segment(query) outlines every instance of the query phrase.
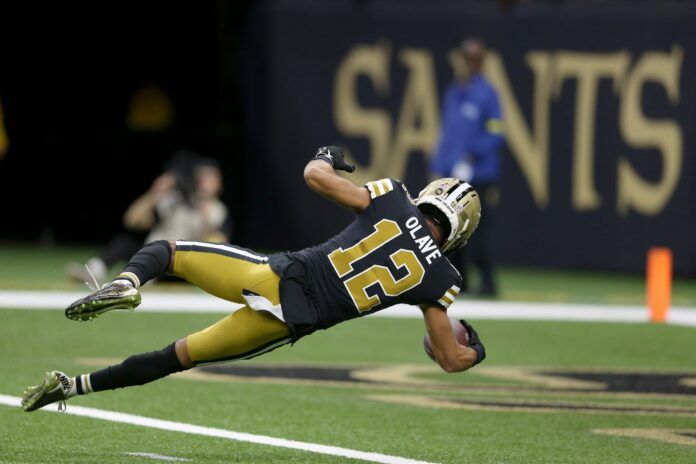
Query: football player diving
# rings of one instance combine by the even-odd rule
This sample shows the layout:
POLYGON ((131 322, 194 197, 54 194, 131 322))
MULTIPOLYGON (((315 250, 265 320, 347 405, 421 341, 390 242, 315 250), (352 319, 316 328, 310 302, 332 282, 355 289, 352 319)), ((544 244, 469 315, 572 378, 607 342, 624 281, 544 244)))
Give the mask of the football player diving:
POLYGON ((47 372, 42 384, 26 388, 21 404, 25 411, 32 411, 54 402, 64 409, 64 400, 77 395, 144 384, 199 365, 252 358, 299 339, 315 331, 401 303, 417 305, 421 308, 436 361, 445 372, 463 371, 485 360, 485 349, 476 332, 467 322, 461 321, 469 335, 470 347, 457 344, 446 310, 459 293, 461 277, 445 256, 465 244, 476 228, 481 215, 479 198, 472 186, 458 179, 444 178, 430 183, 414 201, 399 181, 392 179, 377 180, 360 187, 336 174, 338 170, 353 172, 356 167, 346 164, 341 147, 321 147, 304 169, 304 179, 311 189, 339 205, 356 213, 356 219, 339 234, 320 245, 295 252, 285 252, 267 256, 238 246, 192 241, 155 241, 144 246, 131 260, 115 280, 69 306, 64 313, 70 320, 87 321, 113 309, 134 309, 142 302, 138 287, 165 273, 174 274, 218 297, 244 306, 211 326, 179 340, 160 350, 128 357, 123 362, 92 373, 71 377, 60 371, 47 372))

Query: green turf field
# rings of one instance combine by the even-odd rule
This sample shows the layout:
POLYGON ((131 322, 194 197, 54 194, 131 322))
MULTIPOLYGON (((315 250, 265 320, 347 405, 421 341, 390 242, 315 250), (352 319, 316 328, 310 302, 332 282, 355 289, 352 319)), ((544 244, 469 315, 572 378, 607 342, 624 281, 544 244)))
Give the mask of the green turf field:
MULTIPOLYGON (((487 362, 464 374, 444 374, 422 352, 423 323, 419 320, 367 318, 343 324, 252 361, 204 367, 145 386, 71 399, 68 412, 83 406, 196 425, 440 463, 696 463, 696 329, 664 325, 537 322, 474 321, 488 348, 487 362)), ((41 411, 29 414, 16 407, 0 405, 0 463, 90 462, 109 463, 148 463, 165 462, 127 453, 152 453, 197 463, 315 463, 359 462, 345 458, 252 443, 146 428, 136 425, 41 411)), ((122 360, 130 354, 157 349, 222 317, 218 314, 110 313, 90 323, 74 323, 64 318, 61 311, 0 309, 0 352, 6 361, 4 375, 0 376, 0 395, 20 396, 25 386, 39 382, 45 370, 60 369, 72 374, 88 372, 122 360)), ((503 300, 642 304, 644 280, 637 276, 514 269, 500 270, 503 300)), ((0 246, 0 289, 85 289, 83 285, 67 282, 63 267, 68 260, 88 258, 93 248, 48 249, 0 246)), ((674 282, 674 304, 696 307, 696 284, 687 280, 674 282)), ((195 291, 186 285, 158 285, 158 291, 195 291)))
MULTIPOLYGON (((373 318, 351 322, 312 336, 254 361, 228 364, 216 372, 202 370, 196 375, 178 375, 150 385, 69 400, 68 407, 79 405, 194 424, 443 463, 693 463, 696 452, 696 330, 682 327, 623 324, 512 322, 479 321, 477 325, 488 346, 489 356, 484 365, 464 374, 441 374, 421 351, 422 321, 373 318), (682 431, 669 435, 680 443, 602 434, 592 431, 609 429, 614 431, 668 429, 682 431)), ((159 461, 125 454, 133 451, 189 459, 196 463, 347 462, 345 458, 166 431, 42 411, 30 413, 0 405, 0 462, 69 462, 142 463, 159 461)), ((192 314, 112 313, 86 324, 69 322, 59 311, 5 310, 0 310, 0 350, 7 361, 5 374, 0 377, 0 394, 18 396, 26 385, 40 381, 43 371, 59 368, 73 374, 92 370, 133 353, 162 347, 172 340, 215 321, 220 315, 192 314)))
MULTIPOLYGON (((587 271, 574 271, 512 268, 504 267, 498 271, 501 300, 613 304, 640 305, 645 303, 645 284, 643 276, 587 271)), ((35 246, 0 244, 0 255, 2 259, 0 266, 0 289, 85 289, 83 284, 69 281, 65 273, 65 266, 68 261, 84 261, 99 251, 95 247, 63 247, 41 248, 35 246)), ((674 279, 672 301, 675 306, 696 307, 696 281, 692 279, 674 279)), ((176 285, 167 284, 171 291, 179 290, 176 285)))

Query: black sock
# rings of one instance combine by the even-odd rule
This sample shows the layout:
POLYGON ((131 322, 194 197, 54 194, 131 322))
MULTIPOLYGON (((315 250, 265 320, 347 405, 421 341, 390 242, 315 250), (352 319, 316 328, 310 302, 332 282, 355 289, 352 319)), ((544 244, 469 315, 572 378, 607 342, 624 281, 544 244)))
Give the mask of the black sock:
POLYGON ((134 255, 117 279, 127 279, 132 282, 136 288, 144 284, 150 280, 158 277, 166 271, 169 265, 171 258, 171 250, 168 241, 164 240, 160 240, 149 243, 134 255))
POLYGON ((176 356, 174 342, 162 350, 130 356, 120 364, 111 366, 104 369, 90 374, 89 381, 92 391, 101 391, 137 385, 142 385, 167 376, 173 373, 185 370, 176 356))

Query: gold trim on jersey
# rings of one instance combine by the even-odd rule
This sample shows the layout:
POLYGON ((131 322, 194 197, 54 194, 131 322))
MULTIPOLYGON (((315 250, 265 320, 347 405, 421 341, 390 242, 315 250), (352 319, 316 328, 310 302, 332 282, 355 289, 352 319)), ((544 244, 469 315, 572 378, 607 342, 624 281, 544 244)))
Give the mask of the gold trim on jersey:
POLYGON ((399 236, 403 233, 396 222, 388 219, 383 219, 373 226, 375 231, 351 247, 344 250, 341 246, 328 255, 329 260, 340 279, 353 271, 353 263, 361 259, 399 236))
POLYGON ((460 291, 459 287, 455 285, 451 287, 445 293, 437 302, 447 309, 455 300, 460 291))
POLYGON ((378 283, 386 296, 395 297, 421 284, 425 275, 425 270, 415 254, 412 250, 400 249, 390 255, 390 259, 397 269, 406 269, 407 275, 397 280, 388 267, 375 264, 364 271, 345 281, 344 284, 355 305, 359 312, 364 312, 382 303, 378 294, 368 295, 367 289, 378 283))
POLYGON ((393 190, 394 188, 393 182, 389 178, 383 179, 366 183, 365 185, 369 192, 372 199, 374 199, 387 193, 393 190))

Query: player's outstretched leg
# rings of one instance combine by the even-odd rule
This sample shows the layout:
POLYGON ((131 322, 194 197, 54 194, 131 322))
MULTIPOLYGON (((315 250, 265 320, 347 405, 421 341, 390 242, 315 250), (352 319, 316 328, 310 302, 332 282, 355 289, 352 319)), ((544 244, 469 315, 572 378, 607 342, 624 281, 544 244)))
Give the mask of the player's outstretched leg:
POLYGON ((66 317, 73 320, 82 321, 90 320, 105 312, 116 309, 134 310, 141 303, 141 298, 138 287, 146 282, 163 274, 169 268, 171 257, 171 249, 168 241, 160 240, 148 244, 137 253, 133 257, 123 271, 114 281, 106 284, 87 296, 72 303, 65 311, 66 317))
POLYGON ((60 371, 47 372, 43 383, 39 385, 28 387, 24 392, 21 404, 25 411, 30 412, 52 403, 59 402, 59 410, 64 409, 64 401, 74 396, 87 394, 94 392, 145 384, 187 369, 193 365, 188 356, 185 340, 181 340, 168 346, 162 350, 131 356, 119 364, 88 374, 71 377, 60 371))

